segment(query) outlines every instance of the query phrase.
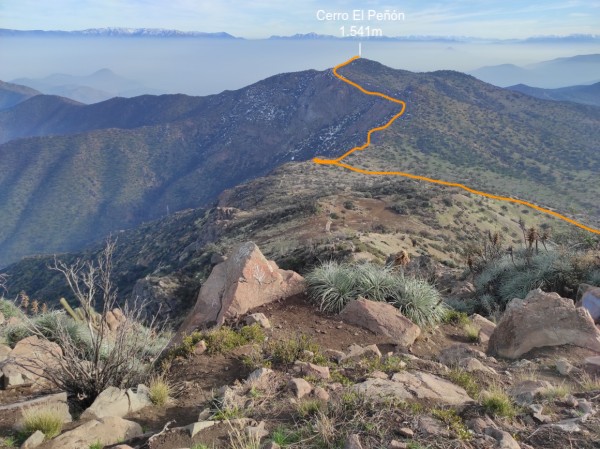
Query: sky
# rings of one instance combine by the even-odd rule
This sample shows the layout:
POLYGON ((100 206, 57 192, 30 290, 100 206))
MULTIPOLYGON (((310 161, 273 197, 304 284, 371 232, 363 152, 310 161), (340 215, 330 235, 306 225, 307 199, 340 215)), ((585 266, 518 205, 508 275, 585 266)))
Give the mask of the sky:
POLYGON ((227 32, 236 36, 252 39, 266 38, 272 35, 289 35, 312 32, 340 36, 340 26, 366 26, 379 30, 386 36, 422 35, 449 36, 464 36, 507 39, 545 35, 600 34, 600 0, 539 0, 535 1, 513 0, 404 0, 388 1, 368 0, 356 1, 334 0, 254 0, 250 1, 220 0, 0 0, 0 28, 27 30, 75 30, 110 27, 178 29, 182 31, 227 32), (317 12, 347 14, 351 17, 354 10, 403 13, 404 20, 365 21, 339 20, 317 20, 317 12))

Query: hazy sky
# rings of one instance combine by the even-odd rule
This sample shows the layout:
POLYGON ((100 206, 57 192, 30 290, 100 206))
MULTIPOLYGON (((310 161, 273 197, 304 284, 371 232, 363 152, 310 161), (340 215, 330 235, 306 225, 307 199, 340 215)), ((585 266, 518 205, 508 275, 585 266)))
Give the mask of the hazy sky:
POLYGON ((403 0, 398 1, 372 0, 355 1, 335 0, 250 0, 246 1, 224 0, 0 0, 0 28, 20 29, 67 30, 108 27, 159 28, 212 32, 225 31, 237 36, 249 38, 264 38, 275 34, 282 35, 311 32, 339 35, 339 26, 360 25, 375 27, 388 36, 411 35, 456 35, 495 38, 518 38, 541 35, 600 34, 600 0, 539 0, 535 1, 513 0, 403 0), (387 10, 404 13, 404 21, 363 22, 317 21, 317 10, 352 14, 355 9, 383 12, 387 10))

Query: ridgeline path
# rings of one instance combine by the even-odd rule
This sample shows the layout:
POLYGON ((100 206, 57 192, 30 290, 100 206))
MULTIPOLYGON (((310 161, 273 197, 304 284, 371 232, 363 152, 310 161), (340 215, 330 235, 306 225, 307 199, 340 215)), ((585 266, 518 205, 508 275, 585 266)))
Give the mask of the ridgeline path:
POLYGON ((368 175, 391 176, 400 176, 408 178, 432 183, 449 187, 454 187, 462 189, 470 193, 502 201, 523 205, 567 222, 592 233, 600 235, 600 230, 585 225, 579 222, 554 211, 547 209, 526 201, 518 199, 496 195, 474 189, 459 183, 454 183, 398 171, 376 171, 357 168, 343 162, 344 159, 356 151, 361 151, 367 148, 371 143, 371 137, 373 133, 385 130, 404 114, 406 107, 406 103, 402 100, 391 97, 379 92, 368 91, 358 84, 346 78, 338 73, 338 69, 348 65, 361 56, 355 56, 349 60, 334 67, 333 74, 342 81, 356 88, 366 95, 376 96, 392 102, 401 105, 401 110, 396 114, 384 125, 368 130, 367 139, 363 145, 352 148, 341 156, 335 159, 314 158, 313 162, 322 165, 336 165, 352 171, 368 175))

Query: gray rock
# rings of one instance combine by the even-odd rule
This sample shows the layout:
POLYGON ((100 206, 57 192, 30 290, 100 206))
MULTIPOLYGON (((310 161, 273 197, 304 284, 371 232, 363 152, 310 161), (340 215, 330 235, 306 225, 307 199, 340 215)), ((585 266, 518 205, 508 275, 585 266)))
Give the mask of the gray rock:
POLYGON ((430 437, 449 437, 450 433, 446 425, 440 421, 434 418, 428 416, 424 416, 419 418, 419 431, 422 435, 430 437))
POLYGON ((21 449, 33 449, 39 446, 44 442, 45 438, 45 434, 39 430, 37 430, 25 440, 21 446, 21 449))
POLYGON ((314 376, 318 378, 325 379, 330 379, 330 374, 329 367, 323 366, 318 365, 306 362, 299 361, 294 362, 293 370, 303 375, 314 376))
POLYGON ((95 399, 91 406, 82 413, 81 419, 98 419, 106 417, 124 417, 129 411, 130 401, 127 392, 116 387, 108 387, 95 399))
POLYGON ((269 433, 265 428, 265 422, 261 421, 258 425, 254 426, 250 426, 246 427, 246 433, 250 436, 259 440, 260 440, 268 435, 269 433))
POLYGON ((485 360, 487 356, 482 352, 472 347, 462 344, 457 344, 443 349, 438 356, 438 361, 443 364, 449 366, 457 366, 462 359, 471 358, 475 358, 485 360))
POLYGON ((600 288, 598 287, 588 286, 582 294, 580 305, 589 312, 592 318, 596 322, 600 322, 600 288))
POLYGON ((93 419, 72 430, 66 432, 45 444, 45 449, 87 448, 92 444, 99 441, 104 445, 110 445, 142 435, 142 429, 140 425, 134 422, 125 420, 118 417, 107 417, 97 420, 93 419))
POLYGON ((416 371, 417 372, 400 372, 393 375, 391 380, 370 378, 363 382, 355 385, 352 388, 359 392, 364 394, 373 399, 382 398, 393 398, 401 400, 412 399, 429 399, 441 403, 456 405, 463 404, 472 400, 465 391, 465 390, 444 379, 428 373, 416 371))
POLYGON ((192 438, 197 434, 202 431, 215 425, 217 421, 202 421, 200 422, 196 422, 186 426, 186 428, 189 432, 191 438, 192 438))
POLYGON ((267 329, 271 329, 271 324, 267 317, 262 313, 253 313, 255 314, 248 315, 245 320, 246 325, 251 325, 256 323, 260 325, 262 328, 267 329))
POLYGON ((301 378, 293 378, 289 384, 291 389, 294 393, 295 397, 299 399, 310 394, 312 390, 312 386, 305 380, 301 378))
POLYGON ((402 436, 406 438, 412 438, 414 437, 414 433, 412 429, 405 427, 398 429, 398 433, 402 436))
POLYGON ((389 445, 388 448, 389 449, 407 449, 408 445, 407 443, 401 442, 397 440, 392 440, 389 445))
POLYGON ((8 346, 3 344, 0 344, 0 363, 6 360, 12 350, 13 349, 8 346))
POLYGON ((594 376, 600 376, 600 356, 591 356, 593 357, 589 357, 585 358, 584 363, 584 367, 585 371, 594 376))
POLYGON ((495 370, 484 365, 477 359, 473 357, 468 357, 459 361, 458 366, 462 368, 468 372, 483 372, 487 374, 493 375, 497 374, 495 370))
POLYGON ((267 377, 273 373, 273 370, 268 368, 262 367, 255 370, 251 373, 249 374, 247 378, 247 382, 255 382, 260 381, 267 377))
POLYGON ((557 360, 555 365, 557 370, 561 375, 565 376, 571 373, 574 368, 573 365, 563 358, 561 358, 557 360))
POLYGON ((353 361, 360 360, 366 358, 372 358, 381 359, 382 355, 377 346, 378 345, 371 345, 363 347, 356 344, 352 344, 347 350, 344 356, 340 361, 353 361))
POLYGON ((505 431, 493 427, 489 427, 485 429, 485 433, 495 439, 497 443, 496 446, 499 449, 521 449, 519 445, 509 433, 505 431))
POLYGON ((318 386, 313 389, 313 394, 316 398, 325 402, 329 401, 330 397, 329 393, 323 388, 318 386))
POLYGON ((136 390, 130 389, 126 391, 129 401, 129 408, 128 413, 136 412, 144 408, 152 405, 152 402, 150 398, 150 392, 149 388, 142 384, 139 384, 136 390))

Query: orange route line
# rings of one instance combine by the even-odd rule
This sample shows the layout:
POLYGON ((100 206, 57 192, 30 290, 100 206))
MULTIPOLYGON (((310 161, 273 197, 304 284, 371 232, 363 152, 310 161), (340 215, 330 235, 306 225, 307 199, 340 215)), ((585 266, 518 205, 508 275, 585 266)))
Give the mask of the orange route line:
POLYGON ((371 143, 371 137, 373 133, 385 130, 395 122, 398 118, 404 114, 406 107, 406 102, 389 96, 379 92, 368 91, 358 84, 339 74, 337 70, 360 58, 360 56, 355 56, 349 60, 334 67, 333 74, 342 81, 356 88, 366 95, 376 96, 401 105, 401 110, 396 114, 384 125, 370 129, 368 132, 366 141, 363 145, 354 147, 336 159, 313 158, 313 162, 322 165, 335 165, 356 172, 368 175, 395 176, 399 176, 445 186, 459 188, 476 195, 526 206, 543 213, 548 214, 567 222, 592 233, 600 234, 600 230, 585 225, 577 221, 551 210, 544 208, 523 200, 496 195, 473 189, 462 184, 425 177, 398 171, 375 171, 358 168, 342 162, 347 157, 356 151, 365 150, 371 143))

